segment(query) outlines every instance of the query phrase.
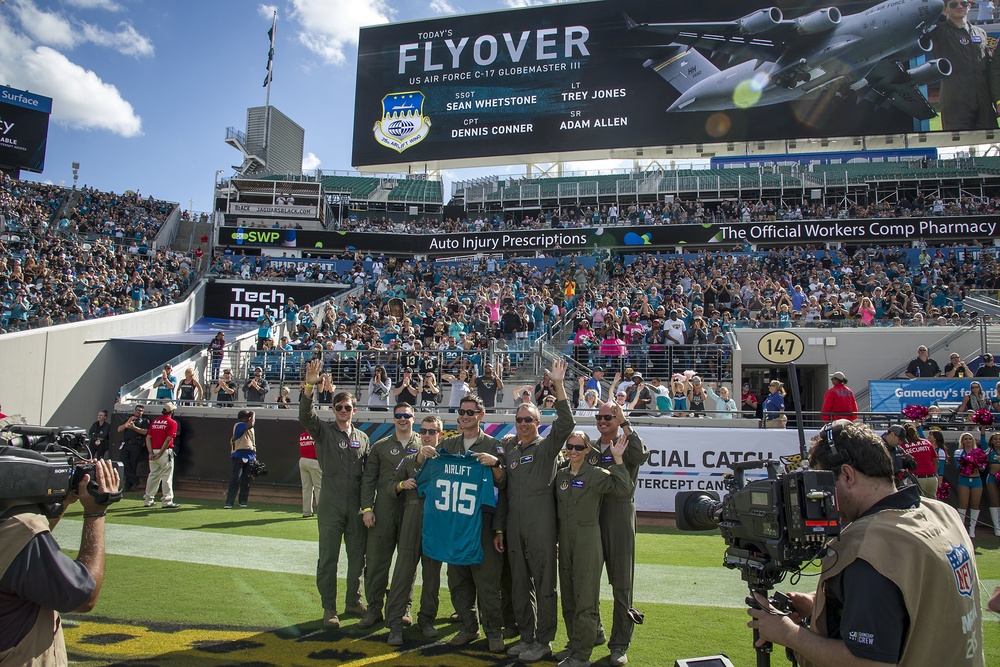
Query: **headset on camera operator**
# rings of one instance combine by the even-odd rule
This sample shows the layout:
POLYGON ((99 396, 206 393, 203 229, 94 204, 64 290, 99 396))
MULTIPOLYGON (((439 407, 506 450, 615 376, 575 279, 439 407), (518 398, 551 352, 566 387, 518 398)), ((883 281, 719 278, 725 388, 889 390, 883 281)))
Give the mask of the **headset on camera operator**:
POLYGON ((769 641, 791 648, 802 665, 847 667, 872 664, 984 666, 980 592, 973 545, 953 509, 935 500, 920 497, 917 486, 895 490, 892 460, 882 440, 868 426, 841 419, 826 426, 813 441, 808 458, 811 469, 833 471, 843 526, 840 536, 829 544, 815 595, 789 593, 795 612, 788 615, 750 608, 750 627, 760 631, 760 644, 769 641))
POLYGON ((90 611, 96 604, 104 577, 104 518, 107 504, 119 499, 119 476, 112 462, 102 459, 94 462, 96 485, 89 489, 90 475, 85 475, 75 490, 65 497, 62 509, 79 499, 83 508, 83 530, 78 556, 75 561, 62 553, 50 531, 60 519, 60 514, 49 520, 39 504, 10 507, 0 517, 0 664, 44 667, 66 665, 67 657, 59 613, 90 611))

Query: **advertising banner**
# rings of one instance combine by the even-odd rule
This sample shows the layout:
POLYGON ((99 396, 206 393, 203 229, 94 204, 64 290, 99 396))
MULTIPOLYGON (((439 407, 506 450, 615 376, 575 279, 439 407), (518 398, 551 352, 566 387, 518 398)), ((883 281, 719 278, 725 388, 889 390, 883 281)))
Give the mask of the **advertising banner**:
POLYGON ((52 102, 50 98, 0 85, 0 165, 39 173, 43 171, 46 151, 48 123, 52 102))
POLYGON ((721 5, 665 0, 608 0, 600 2, 561 3, 500 12, 439 16, 432 19, 364 28, 360 33, 352 164, 357 168, 425 163, 470 166, 483 157, 546 155, 561 161, 586 152, 607 158, 609 150, 700 143, 910 133, 918 131, 997 128, 996 117, 962 113, 962 100, 977 97, 980 86, 989 91, 986 75, 955 70, 974 66, 945 39, 936 40, 942 0, 849 0, 825 7, 789 0, 763 3, 752 0, 734 0, 721 5), (927 87, 940 81, 940 94, 929 97, 927 87), (939 106, 944 109, 944 124, 938 119, 939 106))
POLYGON ((871 412, 901 412, 908 405, 920 405, 927 406, 947 404, 949 408, 958 406, 969 393, 972 382, 979 381, 985 394, 992 399, 996 397, 996 388, 997 380, 993 378, 977 378, 955 379, 940 378, 933 379, 869 380, 871 412))
POLYGON ((280 315, 288 299, 292 298, 300 307, 338 293, 345 287, 339 284, 305 283, 268 283, 257 281, 214 281, 206 284, 205 297, 204 317, 224 319, 255 321, 263 314, 265 308, 278 311, 280 315))
MULTIPOLYGON (((637 510, 651 512, 675 512, 675 496, 680 491, 715 490, 723 497, 726 493, 724 478, 731 463, 768 458, 779 460, 798 454, 796 431, 722 428, 664 428, 637 426, 637 430, 650 452, 649 462, 641 468, 635 495, 637 510)), ((229 454, 227 433, 232 433, 232 418, 186 418, 182 407, 179 417, 182 426, 177 474, 179 478, 226 481, 229 471, 218 464, 229 454)), ((299 482, 298 448, 294 446, 302 429, 296 419, 261 419, 257 421, 258 453, 270 468, 265 483, 297 486, 299 482)), ((364 431, 373 442, 394 432, 393 423, 356 422, 355 426, 364 431)), ((514 424, 483 423, 483 431, 499 440, 514 433, 514 424)), ((455 435, 455 423, 449 423, 449 414, 440 414, 445 421, 443 438, 455 435)), ((112 424, 114 428, 124 422, 126 414, 116 412, 112 424)), ((764 471, 751 471, 746 474, 747 481, 764 477, 764 471)), ((593 438, 597 437, 596 427, 586 426, 582 429, 593 438)), ((540 435, 547 435, 551 425, 540 427, 540 435)), ((320 414, 324 420, 333 419, 328 412, 320 414)), ((816 433, 807 432, 807 440, 816 433)))
POLYGON ((390 233, 309 231, 289 229, 263 229, 226 226, 220 228, 218 242, 219 246, 288 247, 340 250, 346 249, 373 250, 381 252, 441 255, 453 254, 549 251, 560 249, 626 248, 648 246, 673 246, 716 243, 766 245, 770 244, 842 242, 882 243, 887 241, 969 239, 989 240, 1000 237, 1000 216, 975 216, 971 217, 942 217, 863 220, 786 220, 742 223, 598 227, 497 232, 472 232, 452 234, 427 234, 405 235, 390 233))
POLYGON ((255 215, 264 215, 278 217, 306 218, 317 219, 317 208, 313 206, 291 205, 250 204, 237 202, 230 202, 228 213, 255 215))

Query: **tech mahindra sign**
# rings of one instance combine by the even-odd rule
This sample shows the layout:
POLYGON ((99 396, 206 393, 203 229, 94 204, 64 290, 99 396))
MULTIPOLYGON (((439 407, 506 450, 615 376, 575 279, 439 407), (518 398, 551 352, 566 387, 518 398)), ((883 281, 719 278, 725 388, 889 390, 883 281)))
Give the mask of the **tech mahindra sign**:
POLYGON ((206 285, 204 316, 218 319, 239 320, 254 322, 266 311, 271 311, 276 320, 283 319, 285 306, 291 298, 299 307, 336 295, 351 286, 328 283, 307 283, 228 280, 217 280, 206 285))

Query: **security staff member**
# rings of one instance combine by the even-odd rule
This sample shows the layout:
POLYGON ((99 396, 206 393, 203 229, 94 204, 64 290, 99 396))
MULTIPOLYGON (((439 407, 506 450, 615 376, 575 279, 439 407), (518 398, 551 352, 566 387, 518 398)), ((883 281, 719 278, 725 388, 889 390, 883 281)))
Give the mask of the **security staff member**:
POLYGON ((392 490, 396 470, 406 455, 417 453, 421 445, 419 436, 413 433, 414 409, 409 403, 398 403, 394 408, 395 432, 375 442, 372 446, 365 466, 361 484, 361 499, 363 522, 368 531, 366 542, 365 571, 365 591, 367 598, 367 613, 357 625, 361 628, 367 628, 382 620, 382 609, 387 589, 392 558, 399 537, 401 506, 401 498, 392 490))
POLYGON ((565 442, 570 465, 557 472, 554 484, 559 524, 559 577, 563 616, 569 638, 567 654, 558 667, 582 667, 589 665, 600 622, 599 595, 603 556, 600 544, 601 530, 597 521, 603 500, 616 496, 626 498, 632 495, 633 485, 622 457, 630 438, 623 433, 610 448, 611 464, 608 470, 588 464, 587 459, 593 450, 587 435, 581 431, 573 431, 565 442))
POLYGON ((331 424, 321 421, 314 410, 313 401, 315 385, 319 382, 322 364, 319 359, 308 363, 299 405, 299 422, 315 441, 317 458, 323 473, 318 512, 319 522, 319 557, 317 571, 317 584, 324 610, 323 625, 329 628, 339 628, 340 622, 337 613, 337 574, 341 541, 346 542, 348 564, 345 612, 363 615, 368 611, 361 598, 361 580, 363 571, 366 534, 360 511, 361 478, 369 450, 369 440, 366 434, 351 424, 356 408, 356 397, 349 392, 339 392, 334 397, 335 422, 331 424))
MULTIPOLYGON (((487 637, 489 650, 498 653, 503 652, 504 645, 501 633, 500 586, 502 559, 493 542, 498 530, 498 517, 484 505, 481 526, 481 545, 484 556, 482 564, 467 566, 449 564, 447 577, 453 605, 460 618, 461 630, 449 643, 454 646, 464 645, 479 638, 479 617, 487 637), (479 601, 479 615, 476 610, 477 596, 479 601)), ((502 491, 507 481, 504 468, 504 453, 497 440, 483 432, 480 425, 485 413, 482 398, 470 393, 461 399, 457 414, 458 434, 442 441, 438 449, 461 455, 470 452, 484 465, 491 468, 495 486, 502 491)), ((425 458, 437 457, 437 450, 424 445, 416 457, 417 466, 422 465, 425 458)))
MULTIPOLYGON (((86 489, 90 479, 87 475, 76 490, 76 496, 67 496, 66 507, 79 498, 83 508, 83 529, 78 556, 75 561, 63 554, 49 531, 59 522, 59 517, 50 520, 41 514, 37 505, 11 508, 0 519, 0 654, 0 664, 15 666, 27 665, 47 667, 68 665, 59 612, 89 612, 96 605, 103 581, 105 565, 104 534, 104 517, 107 510, 86 489)), ((119 488, 118 474, 110 462, 102 459, 95 462, 96 482, 100 493, 116 493, 119 488)))
POLYGON ((125 481, 123 492, 129 492, 135 489, 139 482, 138 470, 139 462, 143 460, 148 460, 148 452, 146 448, 146 437, 150 423, 149 419, 144 416, 144 405, 135 405, 133 414, 121 425, 116 430, 120 433, 124 432, 123 441, 120 447, 120 459, 124 465, 125 481))
POLYGON ((523 662, 537 661, 550 654, 557 623, 556 576, 556 507, 552 494, 557 458, 575 423, 564 385, 567 363, 560 359, 554 361, 550 376, 556 400, 556 419, 548 435, 543 439, 538 434, 540 415, 538 407, 530 403, 522 404, 515 413, 517 442, 508 453, 508 480, 506 488, 506 546, 509 556, 513 583, 512 594, 515 615, 521 638, 507 653, 523 662))
MULTIPOLYGON (((633 430, 620 405, 614 402, 601 405, 596 416, 596 422, 599 438, 596 444, 597 452, 589 455, 588 464, 608 468, 614 464, 611 448, 619 437, 619 429, 627 439, 628 445, 622 457, 631 481, 633 492, 624 497, 606 496, 601 506, 600 523, 603 554, 613 595, 612 630, 609 643, 611 665, 618 666, 628 663, 627 652, 633 636, 635 622, 632 609, 635 556, 636 511, 634 499, 634 490, 641 465, 649 459, 649 452, 639 435, 633 430)), ((602 627, 599 636, 604 634, 602 627)))
POLYGON ((973 545, 953 508, 930 498, 921 498, 916 486, 895 491, 891 458, 880 438, 865 425, 839 420, 825 427, 811 444, 809 468, 834 471, 839 508, 844 526, 840 536, 831 542, 814 595, 789 593, 796 613, 788 616, 754 608, 747 611, 754 618, 747 625, 760 631, 760 643, 770 641, 794 649, 800 665, 841 667, 875 662, 904 665, 939 665, 981 667, 985 665, 979 583, 973 545), (798 624, 799 619, 812 619, 808 627, 798 624))
POLYGON ((997 68, 992 64, 993 55, 988 48, 986 32, 980 27, 968 23, 967 17, 971 0, 946 0, 943 15, 946 20, 938 23, 933 33, 933 58, 947 58, 952 66, 951 74, 941 80, 939 98, 943 130, 963 130, 997 128, 997 115, 994 103, 1000 90, 995 84, 999 72, 990 70, 997 68))
MULTIPOLYGON (((399 495, 403 504, 396 560, 386 604, 386 624, 391 629, 386 643, 393 646, 403 646, 403 620, 408 606, 418 564, 422 566, 422 587, 417 626, 425 638, 435 638, 439 634, 434 625, 439 606, 439 597, 441 562, 428 557, 422 554, 422 532, 423 502, 418 495, 415 477, 418 466, 415 453, 408 453, 393 475, 393 493, 399 495)), ((436 449, 440 441, 442 430, 442 422, 437 416, 427 416, 422 420, 418 437, 422 446, 436 449)))

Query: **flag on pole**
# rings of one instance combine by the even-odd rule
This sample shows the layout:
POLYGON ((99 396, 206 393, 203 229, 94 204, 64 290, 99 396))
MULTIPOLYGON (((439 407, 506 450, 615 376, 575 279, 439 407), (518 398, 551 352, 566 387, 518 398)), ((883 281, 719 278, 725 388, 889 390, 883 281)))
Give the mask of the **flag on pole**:
POLYGON ((263 85, 266 88, 273 78, 272 70, 274 51, 276 20, 276 12, 275 12, 271 28, 267 32, 270 42, 270 46, 266 68, 267 72, 263 85))

